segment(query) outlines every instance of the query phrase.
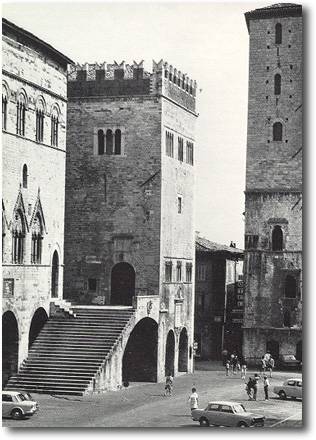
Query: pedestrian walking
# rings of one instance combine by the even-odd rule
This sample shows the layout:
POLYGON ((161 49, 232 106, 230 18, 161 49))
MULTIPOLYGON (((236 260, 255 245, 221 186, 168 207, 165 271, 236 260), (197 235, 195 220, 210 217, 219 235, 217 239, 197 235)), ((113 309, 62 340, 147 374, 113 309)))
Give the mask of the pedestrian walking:
POLYGON ((246 385, 246 391, 248 396, 248 400, 253 400, 252 394, 253 388, 253 384, 254 382, 252 378, 250 376, 246 385))
POLYGON ((269 386, 270 384, 268 379, 266 375, 264 375, 263 378, 263 384, 264 388, 265 400, 269 400, 269 397, 268 392, 269 386))
POLYGON ((195 387, 192 388, 192 393, 189 398, 190 406, 191 411, 195 409, 198 409, 198 401, 199 397, 197 393, 197 391, 195 387))
POLYGON ((255 373, 253 381, 253 400, 257 400, 257 394, 259 378, 260 378, 258 374, 256 373, 255 373))
POLYGON ((166 376, 165 389, 165 396, 170 396, 172 395, 173 387, 173 378, 170 373, 166 376))
POLYGON ((226 376, 229 376, 230 364, 230 363, 227 359, 225 367, 226 372, 226 376))
POLYGON ((261 371, 263 373, 265 373, 267 365, 266 363, 265 356, 262 356, 260 363, 261 371))
POLYGON ((270 374, 270 378, 272 378, 272 372, 275 365, 275 362, 273 358, 271 357, 270 357, 267 367, 268 371, 269 369, 270 374))
POLYGON ((238 358, 236 354, 234 354, 232 360, 232 371, 234 375, 238 373, 237 372, 238 358))
POLYGON ((244 380, 246 379, 247 368, 247 364, 244 358, 242 358, 241 365, 241 379, 244 380))

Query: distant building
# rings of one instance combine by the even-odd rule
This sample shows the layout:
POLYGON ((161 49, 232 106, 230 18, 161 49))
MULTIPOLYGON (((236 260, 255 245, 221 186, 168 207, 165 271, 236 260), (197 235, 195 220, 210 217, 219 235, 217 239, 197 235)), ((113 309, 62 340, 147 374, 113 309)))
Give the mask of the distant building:
POLYGON ((243 307, 242 300, 237 297, 242 296, 240 279, 243 269, 243 250, 237 249, 233 243, 229 246, 219 244, 200 237, 196 237, 196 268, 195 295, 194 338, 197 343, 196 355, 202 359, 220 360, 222 350, 241 352, 241 324, 243 307))
POLYGON ((250 361, 257 362, 268 349, 276 361, 280 354, 296 354, 300 360, 302 353, 302 107, 303 67, 303 35, 302 6, 294 4, 282 3, 248 12, 245 14, 249 35, 250 46, 249 55, 249 81, 248 124, 245 203, 245 262, 244 266, 245 304, 243 347, 245 356, 250 361))
POLYGON ((2 169, 2 264, 3 272, 2 333, 3 384, 16 371, 26 357, 30 346, 48 317, 51 302, 62 297, 63 289, 64 217, 65 160, 66 154, 67 64, 72 61, 45 42, 3 18, 2 23, 2 169))

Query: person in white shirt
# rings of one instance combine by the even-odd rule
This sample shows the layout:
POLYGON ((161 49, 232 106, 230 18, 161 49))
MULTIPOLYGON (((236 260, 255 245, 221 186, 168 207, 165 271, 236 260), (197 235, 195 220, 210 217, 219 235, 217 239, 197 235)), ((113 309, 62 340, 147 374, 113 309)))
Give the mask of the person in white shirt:
POLYGON ((266 375, 264 375, 263 378, 264 391, 265 395, 265 400, 269 400, 268 391, 269 386, 270 384, 268 379, 266 375))
POLYGON ((196 391, 196 388, 193 387, 192 389, 192 393, 189 398, 190 405, 191 411, 198 408, 198 395, 196 391))

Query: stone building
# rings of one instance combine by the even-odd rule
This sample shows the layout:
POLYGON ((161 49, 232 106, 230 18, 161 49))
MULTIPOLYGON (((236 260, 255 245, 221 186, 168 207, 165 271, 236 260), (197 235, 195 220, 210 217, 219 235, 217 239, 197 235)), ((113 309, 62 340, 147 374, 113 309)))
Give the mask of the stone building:
POLYGON ((244 266, 245 306, 243 348, 245 357, 255 363, 267 349, 277 361, 280 354, 296 354, 300 359, 302 354, 302 138, 303 25, 302 20, 302 6, 285 3, 254 10, 245 14, 250 39, 249 60, 249 88, 245 210, 245 262, 244 266))
POLYGON ((16 371, 27 355, 29 348, 49 314, 50 302, 62 298, 63 278, 64 204, 66 141, 66 107, 67 65, 71 60, 46 43, 30 33, 3 18, 2 23, 3 36, 2 47, 2 163, 3 170, 2 185, 2 252, 3 286, 2 336, 3 350, 3 383, 6 383, 9 376, 16 371))
POLYGON ((177 375, 178 371, 192 371, 192 357, 194 298, 194 148, 194 129, 196 118, 196 83, 169 64, 162 60, 154 65, 151 73, 144 70, 143 62, 130 65, 123 63, 76 66, 69 74, 68 93, 65 251, 65 267, 64 290, 65 297, 78 307, 88 304, 91 310, 113 310, 132 309, 133 323, 120 346, 115 352, 115 367, 111 369, 113 387, 129 380, 162 380, 167 372, 177 375))
POLYGON ((241 323, 236 321, 242 314, 243 304, 238 304, 237 300, 241 303, 242 299, 238 300, 237 295, 242 296, 242 293, 238 292, 238 283, 243 270, 243 250, 213 242, 201 237, 197 236, 196 241, 195 306, 195 317, 194 339, 197 344, 196 355, 200 359, 220 360, 222 350, 226 349, 230 352, 234 351, 241 352, 241 323))

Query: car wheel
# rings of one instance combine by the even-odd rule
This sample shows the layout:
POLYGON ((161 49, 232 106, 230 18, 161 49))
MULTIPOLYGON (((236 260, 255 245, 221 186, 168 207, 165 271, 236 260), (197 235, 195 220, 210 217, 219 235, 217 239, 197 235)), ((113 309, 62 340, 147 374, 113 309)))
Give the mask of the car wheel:
POLYGON ((204 417, 199 420, 200 426, 204 427, 208 427, 209 425, 209 421, 205 418, 204 417))
POLYGON ((278 392, 280 399, 285 400, 286 398, 286 393, 282 390, 278 392))
POLYGON ((16 420, 21 419, 23 417, 23 413, 22 412, 19 408, 16 408, 11 411, 11 417, 16 420))
POLYGON ((245 428, 249 426, 244 422, 239 422, 238 427, 245 428))

